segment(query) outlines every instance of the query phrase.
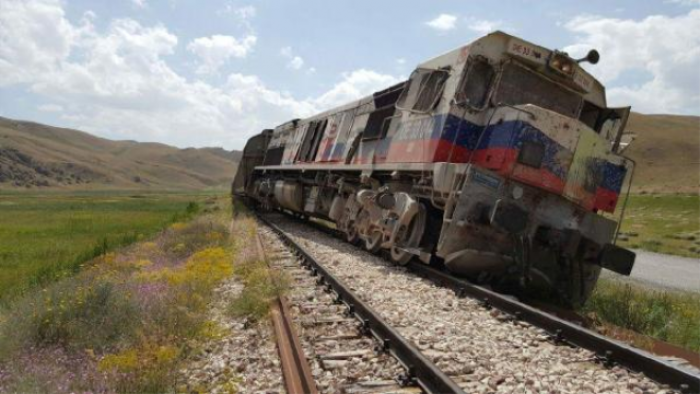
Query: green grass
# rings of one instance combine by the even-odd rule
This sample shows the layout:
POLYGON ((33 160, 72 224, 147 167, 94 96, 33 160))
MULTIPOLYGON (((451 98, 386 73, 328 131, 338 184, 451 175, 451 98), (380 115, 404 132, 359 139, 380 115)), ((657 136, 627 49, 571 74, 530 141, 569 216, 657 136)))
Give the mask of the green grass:
POLYGON ((258 322, 268 316, 272 303, 277 298, 289 291, 289 281, 287 277, 276 271, 271 270, 264 261, 253 259, 248 261, 238 263, 235 267, 235 273, 245 284, 245 286, 237 298, 233 300, 229 306, 229 312, 234 316, 247 318, 252 323, 258 322))
POLYGON ((216 287, 233 274, 232 260, 241 246, 241 240, 231 237, 231 230, 237 229, 236 224, 230 222, 231 212, 225 198, 211 198, 197 205, 183 201, 183 205, 193 217, 196 207, 202 206, 201 214, 191 220, 175 222, 153 237, 95 259, 74 275, 61 278, 41 288, 32 289, 9 301, 0 311, 0 392, 49 392, 53 393, 92 392, 140 392, 148 393, 175 392, 175 387, 181 376, 181 369, 188 357, 203 353, 203 344, 222 330, 211 318, 209 311, 216 287))
POLYGON ((43 195, 19 194, 0 194, 0 300, 5 300, 32 287, 45 284, 78 271, 83 263, 108 251, 151 236, 170 223, 195 213, 198 206, 189 203, 201 200, 203 196, 173 194, 105 195, 101 193, 73 195, 56 193, 43 195))
POLYGON ((662 253, 691 257, 700 257, 700 196, 696 195, 632 195, 630 200, 623 223, 619 240, 619 244, 625 247, 642 249, 662 253))
POLYGON ((587 314, 593 314, 599 322, 612 324, 700 353, 700 294, 685 292, 671 292, 660 290, 655 290, 640 286, 614 280, 600 279, 592 296, 584 307, 583 312, 587 314))

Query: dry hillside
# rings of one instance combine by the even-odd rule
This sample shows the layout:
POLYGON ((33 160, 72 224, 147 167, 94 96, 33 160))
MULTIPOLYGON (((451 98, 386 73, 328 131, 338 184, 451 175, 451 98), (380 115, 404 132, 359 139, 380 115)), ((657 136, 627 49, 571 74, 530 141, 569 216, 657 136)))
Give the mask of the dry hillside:
POLYGON ((158 143, 140 143, 132 141, 113 141, 101 138, 79 131, 8 119, 0 117, 0 189, 48 188, 65 189, 146 189, 161 190, 222 188, 229 185, 235 172, 240 152, 231 152, 219 148, 181 149, 158 143))
POLYGON ((633 183, 633 191, 659 193, 698 193, 700 189, 700 117, 694 116, 662 115, 645 115, 633 113, 628 124, 627 130, 635 134, 636 138, 625 154, 638 162, 633 183))

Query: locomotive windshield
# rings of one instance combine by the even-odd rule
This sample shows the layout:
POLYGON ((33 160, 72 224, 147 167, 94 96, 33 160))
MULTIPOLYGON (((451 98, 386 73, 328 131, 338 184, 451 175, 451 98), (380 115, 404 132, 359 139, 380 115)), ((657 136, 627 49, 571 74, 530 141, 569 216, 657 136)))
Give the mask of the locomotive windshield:
POLYGON ((514 63, 507 63, 503 69, 500 81, 495 93, 494 100, 496 104, 506 104, 513 105, 532 104, 561 114, 573 118, 577 119, 582 103, 582 96, 536 73, 514 63))
POLYGON ((487 103, 488 95, 491 89, 492 84, 496 72, 494 68, 485 57, 478 56, 470 59, 467 65, 466 71, 462 79, 455 95, 456 100, 459 104, 463 103, 475 109, 482 109, 487 103))

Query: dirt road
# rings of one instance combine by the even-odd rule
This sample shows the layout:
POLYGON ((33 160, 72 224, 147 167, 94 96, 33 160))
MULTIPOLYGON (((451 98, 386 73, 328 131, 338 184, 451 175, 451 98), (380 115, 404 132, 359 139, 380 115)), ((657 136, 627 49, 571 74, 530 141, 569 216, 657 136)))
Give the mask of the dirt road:
POLYGON ((629 279, 606 270, 604 276, 607 277, 622 278, 642 283, 649 286, 678 290, 700 292, 700 260, 691 258, 656 253, 640 250, 635 250, 637 257, 634 267, 629 279))

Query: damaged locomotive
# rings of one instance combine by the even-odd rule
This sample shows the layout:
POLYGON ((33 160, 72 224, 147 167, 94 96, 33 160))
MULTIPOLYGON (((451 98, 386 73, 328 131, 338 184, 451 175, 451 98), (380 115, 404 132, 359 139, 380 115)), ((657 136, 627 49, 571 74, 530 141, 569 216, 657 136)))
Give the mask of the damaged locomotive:
POLYGON ((280 209, 305 217, 316 217, 333 222, 350 242, 358 243, 371 252, 384 252, 399 265, 414 258, 429 264, 443 264, 448 270, 499 289, 553 299, 572 308, 582 304, 590 296, 603 267, 629 276, 636 255, 614 244, 624 210, 624 189, 628 195, 634 163, 621 154, 621 138, 631 108, 607 108, 604 86, 579 65, 585 61, 596 64, 599 56, 593 49, 584 59, 573 59, 563 52, 549 50, 499 31, 418 65, 408 80, 356 101, 305 119, 294 119, 249 139, 233 183, 233 191, 243 193, 265 209, 280 209))

